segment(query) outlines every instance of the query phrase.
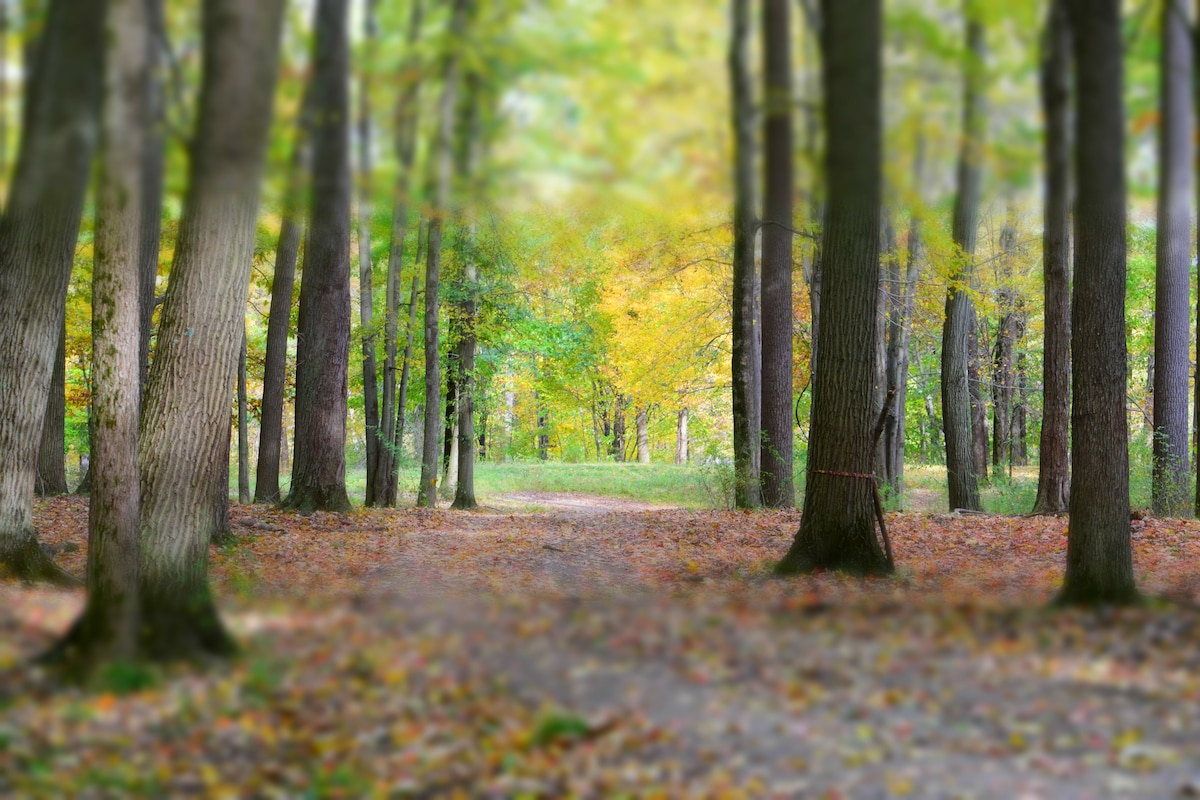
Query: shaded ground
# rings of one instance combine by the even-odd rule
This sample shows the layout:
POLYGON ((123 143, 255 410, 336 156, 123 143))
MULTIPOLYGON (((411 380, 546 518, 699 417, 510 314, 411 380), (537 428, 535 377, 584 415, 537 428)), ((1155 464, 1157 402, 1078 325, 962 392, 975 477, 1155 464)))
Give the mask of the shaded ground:
MULTIPOLYGON (((827 574, 785 583, 765 577, 799 524, 793 513, 686 512, 633 506, 604 498, 535 494, 503 498, 481 513, 397 511, 297 517, 246 507, 234 508, 240 543, 212 554, 226 613, 248 650, 241 662, 205 675, 178 674, 151 690, 125 696, 64 694, 33 703, 18 695, 38 690, 37 676, 19 664, 71 620, 79 595, 0 585, 0 666, 8 663, 9 710, 0 713, 0 794, 56 797, 87 785, 95 796, 219 794, 221 786, 269 796, 414 796, 609 795, 1050 798, 1195 796, 1200 790, 1200 593, 1198 525, 1161 519, 1135 523, 1138 575, 1145 589, 1188 604, 1106 614, 1044 613, 1062 568, 1066 520, 903 514, 888 520, 902 574, 896 580, 859 582, 827 574)), ((39 508, 39 523, 51 545, 83 538, 83 505, 64 499, 39 508)), ((60 553, 60 560, 79 571, 84 553, 60 553)))

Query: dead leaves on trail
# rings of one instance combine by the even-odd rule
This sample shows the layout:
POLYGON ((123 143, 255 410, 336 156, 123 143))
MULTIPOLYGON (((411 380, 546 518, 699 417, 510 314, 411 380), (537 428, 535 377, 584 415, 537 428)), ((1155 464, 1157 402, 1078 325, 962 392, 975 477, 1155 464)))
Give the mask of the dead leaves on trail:
MULTIPOLYGON (((0 796, 381 796, 861 796, 1171 796, 1200 781, 1200 601, 1200 527, 1191 521, 1149 519, 1134 522, 1135 561, 1142 589, 1180 605, 1095 614, 1044 611, 1060 582, 1065 556, 1066 519, 891 514, 888 521, 900 571, 895 579, 865 581, 827 574, 780 582, 768 576, 799 525, 799 514, 636 510, 571 497, 544 513, 379 510, 301 517, 255 506, 232 508, 234 544, 212 547, 211 566, 223 612, 246 651, 236 663, 204 673, 168 667, 150 688, 125 693, 116 677, 106 691, 43 694, 37 672, 25 664, 77 614, 82 593, 0 584, 0 796)), ((86 557, 86 500, 67 498, 38 502, 38 534, 65 568, 81 575, 86 557)))

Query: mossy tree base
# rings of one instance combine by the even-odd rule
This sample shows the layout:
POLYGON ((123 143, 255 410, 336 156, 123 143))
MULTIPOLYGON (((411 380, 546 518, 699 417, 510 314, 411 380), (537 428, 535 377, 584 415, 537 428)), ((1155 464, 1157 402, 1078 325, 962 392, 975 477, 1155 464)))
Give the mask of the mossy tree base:
POLYGON ((17 542, 11 546, 0 546, 0 578, 8 578, 30 583, 42 583, 64 587, 75 587, 83 584, 79 579, 59 567, 40 545, 31 530, 17 537, 17 542))
POLYGON ((329 486, 327 487, 295 487, 281 505, 285 510, 294 510, 303 515, 308 515, 318 511, 338 513, 344 513, 351 510, 351 504, 344 486, 329 486))

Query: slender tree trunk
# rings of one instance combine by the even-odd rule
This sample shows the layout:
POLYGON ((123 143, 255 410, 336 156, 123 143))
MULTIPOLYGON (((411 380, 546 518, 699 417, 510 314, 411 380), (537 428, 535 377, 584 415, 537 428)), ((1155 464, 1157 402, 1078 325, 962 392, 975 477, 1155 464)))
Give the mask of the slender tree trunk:
POLYGON ((254 500, 256 504, 277 504, 281 501, 280 480, 281 455, 286 437, 283 425, 285 399, 287 354, 297 263, 304 231, 300 202, 312 168, 313 87, 309 85, 305 90, 292 153, 279 237, 277 241, 271 289, 271 301, 265 352, 260 422, 260 439, 257 461, 254 500))
POLYGON ((628 403, 623 394, 619 393, 615 396, 614 412, 612 454, 615 461, 622 464, 625 460, 626 442, 626 430, 625 409, 628 403))
POLYGON ((684 407, 679 410, 677 418, 676 440, 675 461, 676 465, 687 465, 689 458, 689 435, 688 431, 689 423, 689 411, 687 407, 684 407))
POLYGON ((64 325, 60 334, 53 370, 38 456, 36 492, 41 496, 65 495, 69 493, 65 469, 65 348, 66 330, 64 325))
MULTIPOLYGON (((892 319, 899 316, 899 259, 897 237, 888 204, 886 200, 881 210, 881 244, 880 277, 876 302, 876 312, 883 323, 877 326, 877 337, 874 344, 875 360, 875 373, 872 385, 872 417, 878 419, 883 410, 889 388, 890 370, 888 340, 892 319)), ((891 485, 891 478, 887 471, 890 465, 887 455, 887 427, 895 424, 894 407, 885 420, 885 428, 875 446, 874 462, 877 479, 884 484, 891 485)))
POLYGON ((636 414, 637 456, 638 462, 644 464, 649 464, 651 461, 648 426, 649 418, 649 407, 643 407, 638 409, 636 414))
POLYGON ((247 343, 245 331, 243 334, 238 368, 237 387, 238 411, 238 489, 239 503, 244 505, 251 502, 251 498, 249 486, 249 443, 247 393, 247 343))
POLYGON ((465 38, 472 0, 455 0, 451 25, 451 46, 445 57, 442 95, 439 102, 437 130, 431 161, 435 175, 433 205, 427 236, 425 295, 425 406, 426 410, 420 486, 416 504, 421 507, 432 507, 436 505, 439 464, 438 460, 439 416, 436 411, 441 405, 441 384, 439 346, 440 274, 444 217, 449 213, 453 159, 454 130, 461 69, 460 47, 465 38))
MULTIPOLYGON (((402 359, 401 376, 399 385, 396 412, 397 423, 395 445, 397 454, 402 452, 404 431, 413 353, 414 339, 417 323, 417 309, 420 284, 420 275, 419 266, 422 260, 424 241, 422 234, 422 226, 418 226, 418 242, 415 263, 418 267, 414 272, 410 290, 406 344, 402 359)), ((413 447, 415 453, 420 452, 420 448, 413 447)), ((395 498, 390 505, 395 505, 395 498)))
POLYGON ((84 196, 97 135, 98 104, 101 97, 104 5, 93 0, 52 0, 31 79, 16 169, 0 229, 0 386, 0 456, 0 570, 28 580, 71 581, 39 547, 33 527, 32 510, 37 460, 54 360, 64 320, 64 298, 73 262, 84 196))
POLYGON ((139 393, 143 392, 148 374, 153 332, 153 314, 159 265, 165 156, 165 95, 162 75, 167 36, 163 0, 145 0, 148 34, 145 38, 147 68, 143 81, 143 100, 140 111, 142 148, 140 165, 141 187, 141 212, 139 253, 139 393))
MULTIPOLYGON (((372 86, 371 73, 373 65, 369 56, 360 74, 359 87, 358 141, 359 150, 358 203, 359 303, 362 357, 366 458, 365 505, 371 507, 383 504, 386 497, 386 475, 391 466, 382 458, 387 448, 381 443, 389 441, 381 425, 373 307, 374 299, 371 245, 371 104, 370 95, 372 86)), ((377 37, 376 0, 367 0, 364 18, 364 47, 370 54, 375 50, 377 37)))
POLYGON ((141 538, 142 639, 148 655, 168 660, 228 655, 235 648, 218 615, 207 582, 209 542, 214 530, 213 489, 228 466, 230 391, 234 383, 254 246, 258 205, 278 62, 284 0, 206 0, 203 8, 204 72, 185 204, 143 408, 139 455, 142 495, 141 538))
POLYGON ((477 505, 474 494, 475 438, 474 413, 477 384, 475 375, 476 325, 478 281, 476 264, 469 256, 464 268, 463 288, 466 296, 461 309, 463 317, 461 335, 457 348, 459 373, 457 404, 457 478, 453 508, 460 509, 475 509, 477 505))
POLYGON ((763 65, 765 83, 763 119, 764 175, 762 245, 762 369, 761 406, 763 437, 761 447, 763 504, 776 508, 791 508, 796 504, 793 477, 793 315, 792 306, 794 163, 791 31, 789 9, 792 0, 764 0, 762 19, 763 65))
POLYGON ((1152 504, 1155 515, 1181 517, 1190 515, 1189 432, 1189 399, 1190 281, 1193 174, 1194 170, 1193 51, 1190 11, 1185 0, 1171 0, 1163 4, 1160 82, 1162 120, 1159 129, 1159 180, 1157 214, 1155 316, 1154 352, 1155 360, 1152 504))
POLYGON ((106 47, 92 294, 93 367, 95 378, 93 409, 98 421, 93 460, 97 468, 89 501, 88 596, 84 612, 50 654, 64 669, 81 675, 108 662, 129 662, 139 657, 139 508, 138 437, 140 356, 139 253, 142 226, 141 191, 143 81, 148 73, 147 18, 145 0, 108 0, 105 30, 106 47))
POLYGON ((732 105, 731 122, 734 135, 734 170, 732 332, 732 382, 734 461, 736 477, 735 503, 738 508, 754 508, 762 505, 760 477, 756 467, 758 461, 760 418, 759 398, 756 368, 756 280, 755 249, 756 225, 754 199, 756 194, 754 172, 756 154, 753 128, 754 100, 749 64, 750 0, 731 0, 732 29, 729 58, 732 105))
POLYGON ((1068 0, 1073 38, 1076 87, 1076 173, 1078 184, 1075 218, 1075 294, 1072 310, 1073 395, 1072 400, 1072 483, 1065 581, 1057 602, 1070 605, 1122 604, 1136 601, 1129 519, 1128 423, 1126 413, 1126 335, 1124 306, 1126 290, 1126 195, 1124 153, 1123 48, 1119 0, 1068 0))
POLYGON ((882 574, 892 571, 875 531, 871 388, 875 373, 874 343, 877 339, 882 163, 882 0, 826 0, 822 3, 828 204, 828 212, 822 249, 826 260, 820 321, 821 339, 815 376, 806 491, 801 526, 790 549, 777 568, 782 575, 822 569, 842 570, 855 574, 882 574))
POLYGON ((993 414, 992 463, 996 474, 1000 474, 1007 466, 1010 470, 1013 462, 1013 424, 1015 389, 1015 350, 1019 327, 1016 291, 1012 285, 1012 261, 1016 254, 1016 229, 1015 210, 1010 208, 1010 217, 1001 231, 1001 251, 998 300, 999 314, 993 363, 993 414))
POLYGON ((978 487, 979 478, 974 433, 975 425, 969 376, 973 354, 972 341, 975 313, 969 290, 972 281, 981 177, 980 167, 984 121, 982 89, 984 37, 982 24, 977 19, 969 19, 967 24, 968 60, 965 66, 964 126, 957 181, 958 187, 954 210, 953 237, 961 259, 951 278, 947 298, 942 340, 942 400, 950 508, 981 509, 978 487))
POLYGON ((296 431, 291 489, 284 505, 308 513, 315 510, 344 511, 350 508, 345 482, 345 456, 350 317, 349 263, 351 232, 350 216, 351 188, 348 140, 349 102, 349 49, 347 21, 349 0, 318 0, 313 82, 314 102, 312 196, 299 309, 296 392, 296 431))
POLYGON ((1037 495, 1033 510, 1034 514, 1060 514, 1068 511, 1070 490, 1070 471, 1068 426, 1070 417, 1070 349, 1071 345, 1070 254, 1070 103, 1071 35, 1066 0, 1053 0, 1047 27, 1042 63, 1041 90, 1046 127, 1044 157, 1046 166, 1044 213, 1043 256, 1044 315, 1043 414, 1039 444, 1039 474, 1037 495))

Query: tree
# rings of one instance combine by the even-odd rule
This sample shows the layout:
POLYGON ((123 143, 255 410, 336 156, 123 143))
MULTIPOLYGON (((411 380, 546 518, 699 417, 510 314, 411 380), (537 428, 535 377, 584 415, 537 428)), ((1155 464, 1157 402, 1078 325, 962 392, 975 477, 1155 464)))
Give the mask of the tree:
POLYGON ((359 77, 357 135, 359 152, 358 199, 359 311, 360 316, 366 457, 366 478, 365 505, 369 507, 383 504, 387 493, 378 491, 384 480, 382 473, 390 467, 382 460, 386 447, 380 445, 387 440, 381 426, 373 308, 374 300, 371 246, 371 175, 372 171, 371 138, 371 99, 373 59, 378 37, 377 8, 378 0, 367 0, 363 24, 363 41, 367 56, 359 77))
POLYGON ((1130 540, 1128 432, 1126 413, 1126 192, 1124 164, 1123 53, 1119 0, 1068 0, 1075 66, 1075 163, 1078 189, 1075 216, 1075 274, 1072 313, 1072 482, 1065 581, 1057 602, 1069 605, 1122 604, 1137 601, 1130 540))
POLYGON ((753 508, 762 505, 761 485, 757 468, 760 422, 757 369, 758 363, 756 341, 757 331, 756 298, 754 179, 753 95, 748 60, 749 0, 731 0, 731 37, 729 55, 730 88, 732 101, 731 122, 734 135, 733 281, 732 298, 732 387, 735 488, 735 504, 740 508, 753 508))
POLYGON ((1160 84, 1159 169, 1154 320, 1153 459, 1152 501, 1154 514, 1165 516, 1185 516, 1189 513, 1188 408, 1191 235, 1191 209, 1194 157, 1194 123, 1192 84, 1192 32, 1186 4, 1170 0, 1163 4, 1160 84))
POLYGON ((453 157, 454 130, 461 65, 461 49, 464 41, 472 5, 471 0, 454 0, 448 47, 443 66, 443 86, 438 108, 437 126, 431 161, 434 188, 433 207, 427 231, 425 291, 425 412, 421 475, 416 505, 423 507, 435 507, 439 472, 439 415, 436 410, 441 406, 441 378, 439 348, 440 280, 444 218, 449 212, 453 157))
POLYGON ((763 0, 762 29, 765 88, 763 104, 764 186, 762 241, 762 351, 761 407, 763 436, 761 462, 763 501, 768 507, 787 508, 795 506, 792 463, 793 429, 793 320, 792 316, 793 222, 793 105, 789 0, 763 0))
POLYGON ((92 328, 94 384, 92 407, 96 422, 91 458, 95 466, 89 502, 87 603, 80 617, 51 653, 68 670, 80 674, 107 661, 131 661, 139 657, 139 520, 138 425, 140 394, 140 288, 142 229, 143 107, 149 64, 147 4, 142 0, 106 0, 104 105, 102 113, 92 293, 92 328))
POLYGON ((147 55, 147 68, 141 83, 144 95, 140 106, 142 151, 140 168, 141 182, 141 239, 138 252, 139 264, 139 391, 143 391, 149 367, 153 329, 153 312, 156 305, 155 293, 159 264, 165 158, 165 96, 163 74, 164 51, 167 47, 164 8, 164 0, 145 0, 148 34, 144 38, 147 55))
POLYGON ((975 316, 974 305, 970 295, 977 230, 981 174, 980 167, 984 124, 982 88, 982 67, 984 36, 982 23, 970 15, 967 22, 967 52, 963 134, 957 176, 957 189, 953 218, 953 237, 958 250, 959 262, 951 276, 947 297, 942 339, 942 404, 950 509, 980 510, 977 465, 975 455, 974 419, 969 382, 970 363, 973 357, 972 338, 975 316))
POLYGON ((36 491, 40 496, 62 495, 68 493, 65 466, 65 402, 66 330, 64 325, 59 337, 59 341, 54 358, 53 370, 37 461, 36 491))
POLYGON ((39 547, 33 527, 32 510, 37 458, 53 365, 64 317, 64 298, 73 262, 86 185, 97 136, 97 118, 101 87, 103 4, 90 0, 52 0, 36 56, 16 168, 4 216, 0 221, 0 385, 7 387, 0 394, 0 565, 25 580, 71 581, 39 547))
POLYGON ((347 24, 348 0, 319 0, 316 8, 313 86, 313 163, 311 200, 298 323, 296 398, 296 429, 291 489, 284 505, 307 514, 315 510, 345 511, 350 509, 345 483, 345 451, 350 323, 350 291, 349 280, 351 183, 349 161, 349 50, 347 24))
POLYGON ((1045 169, 1043 249, 1044 323, 1043 391, 1043 417, 1039 443, 1039 468, 1038 489, 1033 511, 1037 514, 1058 514, 1068 511, 1070 490, 1068 431, 1070 412, 1070 205, 1070 104, 1071 34, 1066 0, 1053 0, 1045 32, 1041 70, 1041 94, 1046 123, 1044 151, 1045 169))
POLYGON ((824 92, 826 121, 827 220, 823 236, 824 265, 819 325, 822 340, 817 355, 805 498, 800 530, 777 570, 785 575, 821 569, 837 569, 856 574, 884 574, 891 570, 875 532, 871 387, 875 376, 876 305, 879 277, 880 221, 882 166, 882 5, 880 0, 825 0, 823 7, 824 92))

